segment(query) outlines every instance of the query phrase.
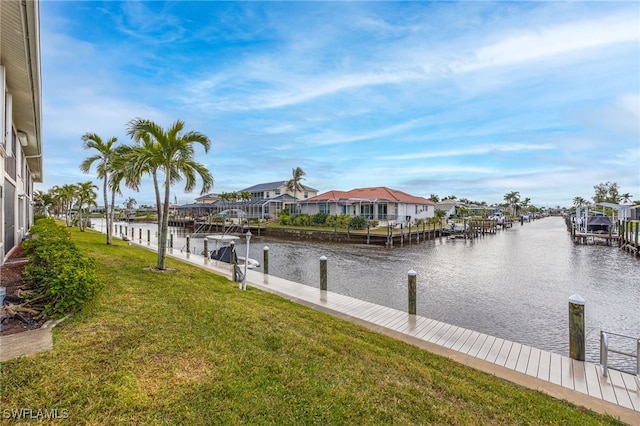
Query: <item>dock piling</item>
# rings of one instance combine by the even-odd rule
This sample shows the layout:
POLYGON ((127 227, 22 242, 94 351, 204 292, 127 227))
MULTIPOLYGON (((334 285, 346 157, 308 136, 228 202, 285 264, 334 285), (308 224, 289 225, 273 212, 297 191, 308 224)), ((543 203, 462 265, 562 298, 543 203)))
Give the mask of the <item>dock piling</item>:
POLYGON ((323 255, 323 256, 320 257, 320 290, 322 290, 326 291, 327 289, 327 257, 323 255))
POLYGON ((416 310, 417 288, 416 290, 417 275, 416 271, 412 270, 408 270, 408 313, 412 315, 416 315, 416 310))
POLYGON ((585 319, 584 312, 585 300, 578 294, 574 294, 569 299, 569 336, 570 340, 569 345, 569 354, 570 358, 580 361, 585 361, 585 319))

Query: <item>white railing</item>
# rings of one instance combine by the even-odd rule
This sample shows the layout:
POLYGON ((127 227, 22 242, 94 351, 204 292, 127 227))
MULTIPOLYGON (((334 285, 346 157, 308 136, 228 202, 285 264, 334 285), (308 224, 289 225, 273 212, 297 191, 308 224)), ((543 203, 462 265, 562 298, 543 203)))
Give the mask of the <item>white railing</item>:
POLYGON ((636 375, 640 377, 640 339, 632 337, 604 331, 601 330, 600 335, 600 363, 603 369, 602 373, 606 378, 608 374, 608 368, 617 369, 608 365, 609 359, 609 353, 614 353, 636 359, 636 375), (623 350, 611 348, 609 344, 609 336, 615 336, 630 341, 635 340, 636 346, 635 353, 623 350))

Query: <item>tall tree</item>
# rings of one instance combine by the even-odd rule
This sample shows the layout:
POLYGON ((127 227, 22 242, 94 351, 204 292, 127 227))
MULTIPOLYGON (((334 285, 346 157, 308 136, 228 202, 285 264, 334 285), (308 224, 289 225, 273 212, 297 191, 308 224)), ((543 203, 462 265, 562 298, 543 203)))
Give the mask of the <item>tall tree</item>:
POLYGON ((75 203, 77 195, 78 189, 76 185, 70 184, 65 184, 61 187, 56 187, 56 196, 59 200, 61 206, 63 206, 63 213, 65 217, 65 222, 68 227, 72 225, 72 217, 73 207, 75 203))
POLYGON ((436 194, 431 194, 429 198, 431 200, 436 203, 440 202, 439 201, 439 196, 436 194))
POLYGON ((168 222, 171 186, 185 178, 185 192, 190 192, 196 185, 197 174, 202 179, 201 195, 206 194, 213 185, 213 177, 206 167, 194 160, 195 153, 194 144, 201 144, 206 152, 209 151, 211 143, 208 137, 201 133, 192 131, 184 132, 184 121, 178 120, 165 130, 157 124, 149 120, 137 118, 127 124, 127 134, 136 140, 145 140, 149 143, 143 147, 138 147, 129 158, 132 162, 129 177, 134 180, 148 173, 159 173, 163 176, 164 201, 162 206, 158 205, 158 212, 162 211, 159 238, 157 269, 165 271, 168 222))
POLYGON ((594 187, 595 192, 593 198, 594 203, 603 203, 601 202, 617 203, 622 200, 619 194, 619 187, 617 183, 608 181, 607 182, 596 185, 594 187))
MULTIPOLYGON (((297 167, 292 170, 292 178, 286 183, 287 189, 294 193, 293 197, 297 202, 297 192, 304 190, 304 186, 300 181, 305 180, 304 176, 307 175, 301 167, 297 167)), ((297 203, 293 205, 297 212, 297 203)))
POLYGON ((105 141, 95 133, 86 133, 82 136, 83 146, 84 149, 93 149, 97 153, 86 159, 81 163, 80 168, 84 173, 88 173, 95 162, 96 165, 97 177, 103 180, 103 195, 105 211, 106 229, 106 245, 112 245, 113 219, 113 215, 114 205, 109 206, 107 193, 109 185, 110 175, 113 171, 113 162, 115 154, 115 145, 117 142, 117 137, 112 137, 105 141))
POLYGON ((80 231, 84 233, 85 227, 85 212, 86 214, 85 205, 88 209, 88 207, 97 205, 96 202, 97 195, 94 190, 99 188, 91 181, 83 182, 77 184, 77 190, 76 194, 77 200, 77 208, 80 231))
POLYGON ((509 207, 511 217, 512 216, 516 216, 518 212, 518 205, 520 198, 520 193, 517 191, 513 191, 504 195, 504 199, 509 207))

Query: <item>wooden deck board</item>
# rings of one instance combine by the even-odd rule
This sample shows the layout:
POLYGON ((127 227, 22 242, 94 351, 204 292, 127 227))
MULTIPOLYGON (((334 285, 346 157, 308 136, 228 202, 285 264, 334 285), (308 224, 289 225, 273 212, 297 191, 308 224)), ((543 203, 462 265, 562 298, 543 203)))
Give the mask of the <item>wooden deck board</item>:
POLYGON ((562 385, 562 356, 558 354, 552 353, 551 355, 549 375, 549 380, 550 382, 558 385, 562 385))
POLYGON ((584 363, 585 374, 588 394, 597 398, 602 399, 602 392, 600 388, 600 383, 598 378, 599 372, 596 364, 584 363))
POLYGON ((622 373, 622 377, 627 389, 628 394, 634 410, 640 411, 640 392, 638 388, 638 383, 640 379, 639 379, 629 374, 622 373))
POLYGON ((513 345, 513 342, 506 340, 504 340, 499 353, 497 357, 494 361, 497 365, 504 366, 508 360, 509 354, 513 345))
POLYGON ((549 381, 550 371, 551 353, 547 351, 541 351, 539 361, 539 365, 537 375, 541 380, 549 381))
POLYGON ((532 376, 537 377, 537 374, 539 366, 539 362, 541 350, 536 348, 531 348, 530 355, 529 353, 529 358, 525 372, 525 374, 532 376))
POLYGON ((476 340, 474 344, 471 348, 468 353, 468 355, 475 357, 476 357, 478 353, 482 347, 489 336, 485 334, 481 333, 476 340))
POLYGON ((496 360, 499 354, 504 343, 504 339, 500 338, 496 338, 494 342, 486 356, 483 358, 487 361, 495 364, 495 360, 496 360))
POLYGON ((510 369, 515 370, 522 348, 522 345, 518 343, 514 342, 505 364, 505 367, 510 369))
POLYGON ((524 373, 526 373, 530 352, 531 354, 531 347, 526 345, 523 345, 521 349, 517 364, 516 365, 515 370, 524 373))
POLYGON ((480 333, 475 331, 473 331, 466 340, 461 347, 460 346, 459 352, 466 354, 469 352, 475 343, 476 340, 480 337, 480 333))
POLYGON ((455 343, 450 347, 452 350, 459 351, 472 333, 472 331, 468 329, 465 329, 461 336, 457 339, 455 343))
POLYGON ((487 356, 496 339, 496 337, 492 336, 488 336, 484 343, 476 355, 476 357, 484 360, 487 356))
POLYGON ((439 323, 442 325, 439 327, 435 327, 424 335, 422 339, 433 343, 435 340, 439 339, 442 334, 452 327, 450 324, 444 323, 439 323))
POLYGON ((615 392, 618 405, 620 405, 633 410, 633 404, 631 403, 631 399, 627 391, 626 386, 622 377, 622 373, 616 370, 609 369, 608 373, 615 392))
POLYGON ((567 357, 562 357, 561 360, 562 364, 562 368, 561 385, 570 389, 574 389, 573 380, 573 376, 571 359, 567 357))
POLYGON ((455 332, 456 333, 452 333, 450 337, 446 341, 442 343, 442 346, 449 348, 451 348, 460 338, 467 330, 461 327, 458 327, 455 332))
POLYGON ((588 394, 588 391, 586 377, 584 362, 571 359, 574 385, 574 390, 578 391, 585 394, 588 394))

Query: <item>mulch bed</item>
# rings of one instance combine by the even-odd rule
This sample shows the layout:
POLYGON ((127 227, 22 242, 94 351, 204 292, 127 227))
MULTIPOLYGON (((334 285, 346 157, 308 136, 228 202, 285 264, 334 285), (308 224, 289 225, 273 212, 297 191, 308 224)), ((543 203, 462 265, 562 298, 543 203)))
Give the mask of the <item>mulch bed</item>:
MULTIPOLYGON (((4 264, 0 266, 0 285, 6 288, 5 306, 8 303, 16 303, 13 298, 19 298, 18 294, 20 290, 27 290, 28 288, 22 277, 23 271, 27 261, 23 256, 23 249, 20 243, 13 251, 4 264)), ((26 322, 13 318, 7 318, 2 321, 2 326, 0 331, 0 335, 8 335, 40 328, 45 322, 45 320, 32 318, 36 315, 25 313, 20 313, 28 321, 26 322)), ((0 311, 0 317, 4 317, 6 314, 5 308, 0 311)))

